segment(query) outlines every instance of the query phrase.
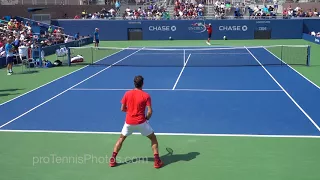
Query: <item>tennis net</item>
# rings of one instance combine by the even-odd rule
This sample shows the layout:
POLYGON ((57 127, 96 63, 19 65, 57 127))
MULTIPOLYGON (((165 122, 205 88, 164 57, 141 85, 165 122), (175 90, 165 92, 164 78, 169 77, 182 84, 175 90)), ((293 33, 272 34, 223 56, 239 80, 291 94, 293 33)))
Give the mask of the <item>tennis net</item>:
POLYGON ((197 67, 242 66, 278 65, 288 64, 291 65, 309 65, 310 47, 305 45, 277 45, 273 46, 238 47, 197 48, 133 48, 99 47, 100 48, 90 47, 70 47, 69 50, 68 65, 84 65, 129 66, 162 67, 169 67, 182 66, 197 67))

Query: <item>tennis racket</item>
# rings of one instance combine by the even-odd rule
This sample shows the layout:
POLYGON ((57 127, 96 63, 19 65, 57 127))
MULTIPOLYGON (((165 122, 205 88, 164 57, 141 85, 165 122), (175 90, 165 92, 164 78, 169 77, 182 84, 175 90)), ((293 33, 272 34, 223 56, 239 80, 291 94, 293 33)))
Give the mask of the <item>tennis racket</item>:
POLYGON ((203 25, 206 25, 205 18, 203 18, 203 25))
POLYGON ((167 147, 166 149, 170 156, 171 155, 173 154, 173 149, 167 147))

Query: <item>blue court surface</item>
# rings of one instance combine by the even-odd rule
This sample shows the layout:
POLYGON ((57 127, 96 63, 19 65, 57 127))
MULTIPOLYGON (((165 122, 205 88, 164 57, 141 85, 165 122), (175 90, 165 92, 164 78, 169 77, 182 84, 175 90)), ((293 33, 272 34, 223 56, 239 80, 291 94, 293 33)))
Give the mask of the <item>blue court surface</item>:
POLYGON ((281 61, 265 48, 244 48, 234 51, 230 51, 212 54, 207 54, 190 50, 177 52, 124 50, 107 57, 101 61, 114 62, 114 66, 87 66, 77 71, 52 82, 6 103, 0 105, 1 118, 0 123, 1 130, 36 131, 75 131, 98 132, 120 132, 126 115, 120 111, 120 101, 125 91, 133 88, 133 77, 141 74, 145 79, 144 90, 151 94, 154 111, 153 117, 150 122, 157 133, 174 134, 249 135, 269 135, 320 136, 320 115, 319 111, 320 103, 320 93, 319 88, 288 65, 263 65, 271 62, 276 64, 281 61), (153 67, 129 66, 132 64, 146 60, 155 63, 153 67), (210 66, 209 61, 213 61, 218 66, 210 66), (128 66, 115 66, 127 62, 128 66), (167 67, 160 66, 167 63, 167 67))

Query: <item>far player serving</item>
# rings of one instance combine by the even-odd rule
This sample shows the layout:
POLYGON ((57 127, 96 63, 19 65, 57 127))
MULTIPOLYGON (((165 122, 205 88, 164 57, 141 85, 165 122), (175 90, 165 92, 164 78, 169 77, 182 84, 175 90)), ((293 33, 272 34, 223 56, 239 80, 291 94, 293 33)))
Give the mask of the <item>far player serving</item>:
POLYGON ((212 33, 212 27, 210 22, 209 25, 206 25, 207 30, 208 34, 208 38, 206 43, 209 45, 211 45, 210 42, 211 37, 212 33))

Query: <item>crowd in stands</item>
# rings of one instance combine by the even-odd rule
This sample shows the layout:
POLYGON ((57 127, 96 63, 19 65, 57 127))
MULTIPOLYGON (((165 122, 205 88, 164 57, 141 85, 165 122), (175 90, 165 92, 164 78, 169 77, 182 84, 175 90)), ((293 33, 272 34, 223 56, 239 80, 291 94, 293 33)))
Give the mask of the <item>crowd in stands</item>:
POLYGON ((55 29, 50 26, 46 31, 40 34, 34 33, 33 29, 34 25, 32 26, 29 22, 17 21, 16 19, 12 19, 8 21, 1 20, 0 25, 0 57, 5 56, 5 51, 4 47, 8 40, 10 39, 14 42, 12 43, 18 53, 19 47, 36 48, 35 47, 43 46, 41 47, 50 46, 56 44, 65 43, 76 39, 81 37, 77 34, 73 37, 65 35, 61 28, 57 28, 55 29))
POLYGON ((317 32, 317 33, 313 31, 309 34, 311 34, 311 36, 320 37, 320 32, 317 32))
POLYGON ((77 15, 73 18, 76 19, 110 19, 114 18, 118 15, 119 15, 121 5, 119 0, 118 0, 114 2, 114 8, 109 9, 103 8, 100 12, 96 12, 92 13, 93 12, 88 12, 85 10, 84 9, 81 13, 81 15, 77 15))
POLYGON ((159 6, 156 4, 150 4, 148 7, 144 8, 144 9, 140 7, 137 9, 131 9, 128 7, 122 15, 122 18, 127 20, 138 19, 157 20, 166 19, 170 19, 170 16, 168 11, 163 7, 159 6))
POLYGON ((250 18, 257 18, 276 17, 277 15, 277 8, 275 7, 270 5, 269 7, 266 5, 264 5, 264 6, 260 8, 261 7, 257 6, 253 9, 249 8, 249 14, 250 18))
POLYGON ((174 11, 174 15, 173 15, 175 19, 195 19, 198 17, 203 17, 205 13, 204 3, 203 5, 202 2, 197 3, 197 2, 192 3, 187 1, 188 0, 176 0, 175 2, 174 11))
POLYGON ((73 18, 76 19, 108 19, 116 17, 117 13, 117 11, 116 10, 112 8, 108 10, 107 11, 104 7, 100 12, 96 12, 92 13, 87 12, 86 10, 82 11, 81 16, 77 15, 73 18))
POLYGON ((295 17, 320 17, 320 12, 315 8, 314 10, 310 9, 306 10, 303 9, 298 6, 294 8, 293 9, 290 5, 288 8, 284 8, 283 12, 283 16, 286 17, 290 18, 295 17))
MULTIPOLYGON (((214 14, 215 18, 222 18, 226 16, 228 14, 230 14, 232 7, 231 3, 228 1, 224 2, 218 1, 210 1, 212 0, 208 1, 208 3, 213 5, 214 7, 214 14)), ((241 14, 242 14, 240 10, 237 12, 237 16, 241 16, 241 14)))

